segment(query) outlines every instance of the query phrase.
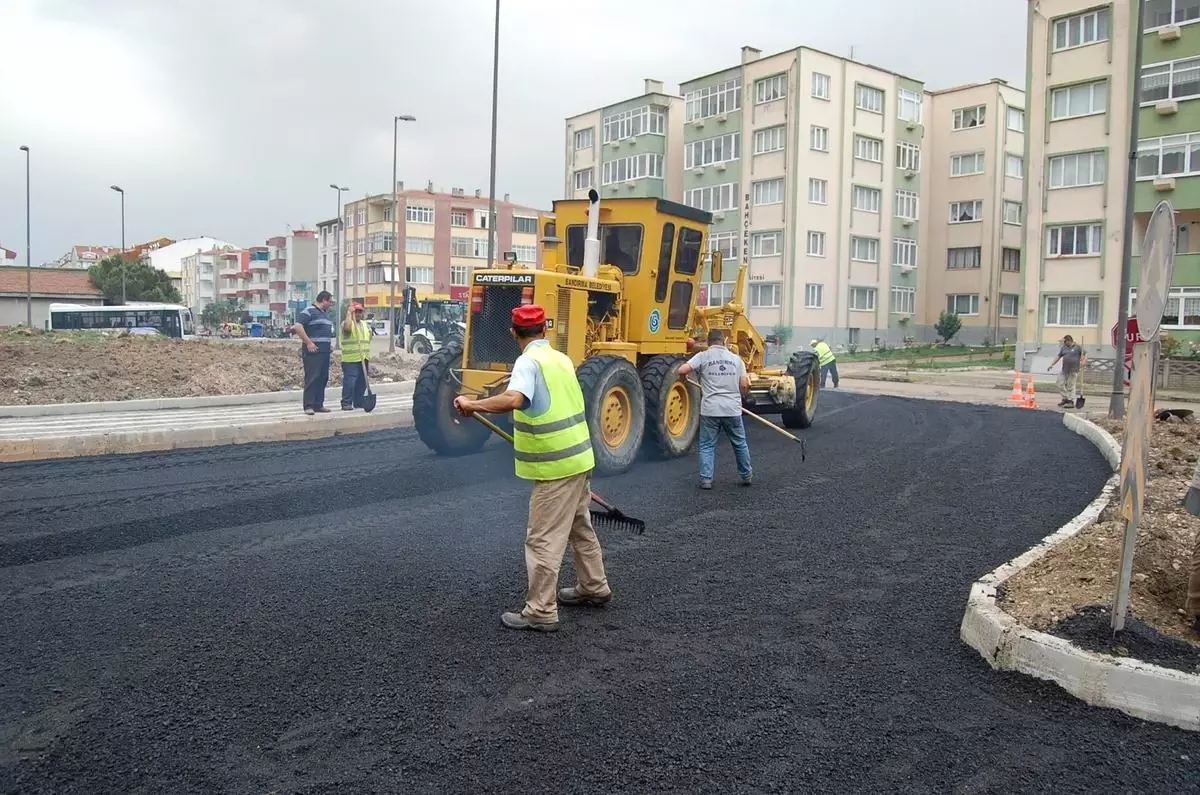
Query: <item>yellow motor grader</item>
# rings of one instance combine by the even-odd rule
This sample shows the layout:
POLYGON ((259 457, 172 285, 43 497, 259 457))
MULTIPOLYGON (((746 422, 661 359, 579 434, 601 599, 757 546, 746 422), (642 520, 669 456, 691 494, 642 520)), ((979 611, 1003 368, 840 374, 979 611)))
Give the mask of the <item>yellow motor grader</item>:
POLYGON ((686 361, 695 341, 713 328, 725 329, 729 348, 743 358, 752 383, 743 407, 756 414, 779 414, 786 428, 808 428, 815 418, 820 371, 814 352, 795 351, 785 367, 766 368, 764 340, 745 315, 746 264, 740 266, 734 299, 721 307, 697 307, 696 301, 705 267, 710 266, 712 282, 721 282, 723 263, 719 253, 707 254, 711 213, 661 198, 615 198, 601 203, 595 189, 585 199, 555 201, 553 220, 542 217, 543 266, 539 269, 499 268, 474 270, 470 286, 465 335, 430 355, 416 380, 413 397, 414 425, 423 443, 441 455, 456 456, 479 451, 491 433, 483 424, 461 418, 451 404, 459 393, 483 397, 503 392, 520 349, 510 333, 512 308, 533 302, 545 307, 549 344, 574 360, 585 398, 598 476, 628 471, 642 449, 661 459, 685 455, 698 435, 700 390, 678 378, 678 367, 686 361))

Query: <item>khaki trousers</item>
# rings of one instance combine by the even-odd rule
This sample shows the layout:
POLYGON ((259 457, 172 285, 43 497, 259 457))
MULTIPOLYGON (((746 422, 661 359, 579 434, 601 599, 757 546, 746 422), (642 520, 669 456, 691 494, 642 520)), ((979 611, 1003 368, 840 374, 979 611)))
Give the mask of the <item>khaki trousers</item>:
POLYGON ((1062 399, 1074 402, 1080 396, 1081 371, 1078 370, 1071 372, 1062 371, 1058 378, 1058 386, 1062 399))
POLYGON ((611 593, 605 574, 601 547, 592 525, 590 515, 590 472, 557 480, 535 481, 530 498, 525 552, 528 580, 526 603, 521 613, 532 621, 557 622, 557 588, 559 573, 568 541, 571 546, 578 582, 577 588, 581 594, 601 596, 611 593))

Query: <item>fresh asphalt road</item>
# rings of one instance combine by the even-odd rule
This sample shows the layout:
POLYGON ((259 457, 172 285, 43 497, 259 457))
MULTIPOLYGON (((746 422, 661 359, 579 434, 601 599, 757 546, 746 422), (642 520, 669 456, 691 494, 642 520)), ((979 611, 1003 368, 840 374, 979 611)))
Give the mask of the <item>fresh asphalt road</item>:
POLYGON ((438 459, 408 430, 328 440, 5 466, 0 481, 0 791, 16 793, 199 792, 434 792, 1087 791, 1185 792, 1200 787, 1196 736, 1086 706, 1044 682, 991 671, 957 636, 969 584, 1076 514, 1098 492, 1108 473, 1098 452, 1048 413, 829 392, 802 464, 795 446, 751 425, 756 485, 737 488, 730 449, 722 443, 715 490, 695 490, 695 458, 646 464, 594 488, 649 525, 646 535, 602 534, 614 600, 606 609, 562 609, 562 630, 546 636, 503 629, 498 614, 521 603, 524 581, 522 542, 527 487, 512 475, 511 452, 498 439, 471 459, 438 459))

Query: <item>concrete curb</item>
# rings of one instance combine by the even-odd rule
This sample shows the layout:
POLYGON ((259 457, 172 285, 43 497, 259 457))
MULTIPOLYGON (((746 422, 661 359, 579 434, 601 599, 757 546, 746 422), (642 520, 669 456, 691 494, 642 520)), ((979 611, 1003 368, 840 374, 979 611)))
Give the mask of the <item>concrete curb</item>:
MULTIPOLYGON (((1018 572, 1034 563, 1059 544, 1095 523, 1118 489, 1120 477, 1115 473, 1106 483, 1098 496, 1076 517, 1023 554, 973 583, 960 629, 960 640, 977 651, 995 670, 1012 670, 1053 682, 1090 705, 1116 709, 1130 716, 1200 732, 1200 676, 1141 662, 1101 655, 1078 648, 1066 640, 1027 628, 997 606, 996 589, 1018 572)), ((1077 415, 1064 414, 1063 425, 1095 444, 1115 472, 1119 469, 1121 451, 1116 439, 1097 425, 1077 415)))
MULTIPOLYGON (((147 399, 35 405, 0 406, 0 419, 7 418, 57 416, 84 414, 126 412, 255 405, 300 401, 302 389, 275 392, 235 395, 147 399)), ((415 384, 414 380, 398 382, 371 383, 372 391, 383 394, 412 394, 415 384)), ((326 389, 326 403, 337 404, 340 400, 341 386, 326 389)))

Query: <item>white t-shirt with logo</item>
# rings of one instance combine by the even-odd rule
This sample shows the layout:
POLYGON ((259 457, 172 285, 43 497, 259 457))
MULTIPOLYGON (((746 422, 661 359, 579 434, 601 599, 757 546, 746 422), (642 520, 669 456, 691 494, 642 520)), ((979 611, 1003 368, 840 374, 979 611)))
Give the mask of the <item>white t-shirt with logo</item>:
POLYGON ((742 359, 723 346, 713 346, 690 357, 688 363, 695 372, 702 391, 701 415, 713 417, 732 417, 741 415, 742 399, 740 389, 741 378, 745 376, 745 367, 742 359))

